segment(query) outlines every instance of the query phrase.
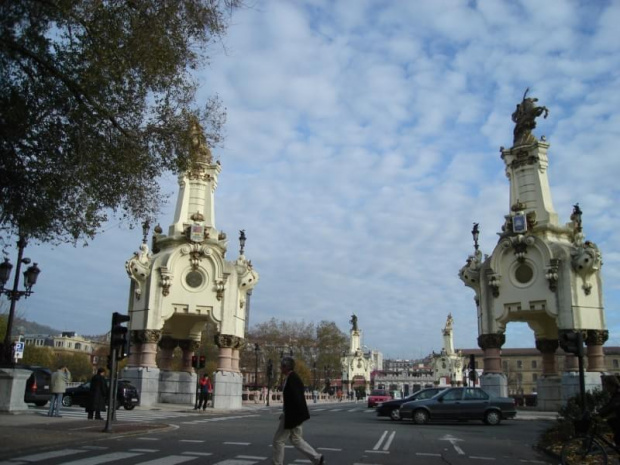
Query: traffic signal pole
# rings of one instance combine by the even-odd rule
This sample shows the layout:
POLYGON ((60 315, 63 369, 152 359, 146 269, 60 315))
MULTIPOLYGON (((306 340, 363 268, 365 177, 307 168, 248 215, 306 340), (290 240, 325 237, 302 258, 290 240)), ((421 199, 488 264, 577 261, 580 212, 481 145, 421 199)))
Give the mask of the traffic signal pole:
POLYGON ((108 395, 108 408, 106 418, 106 423, 103 432, 112 432, 112 428, 111 424, 114 419, 115 408, 116 390, 116 375, 118 363, 117 358, 117 351, 116 347, 112 347, 111 356, 110 380, 109 384, 108 395))

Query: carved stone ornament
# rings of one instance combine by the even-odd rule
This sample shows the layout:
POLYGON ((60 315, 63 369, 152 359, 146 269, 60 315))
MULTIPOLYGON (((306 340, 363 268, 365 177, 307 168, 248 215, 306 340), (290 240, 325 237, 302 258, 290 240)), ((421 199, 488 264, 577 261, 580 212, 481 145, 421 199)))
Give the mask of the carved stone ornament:
POLYGON ((609 338, 609 330, 587 330, 586 335, 585 341, 587 346, 596 345, 602 346, 609 338))
POLYGON ((501 280, 501 275, 497 273, 493 272, 489 277, 489 282, 488 284, 491 289, 493 297, 498 298, 500 294, 499 291, 501 280))
POLYGON ((172 283, 172 279, 173 275, 166 267, 163 266, 159 268, 160 278, 160 285, 162 288, 162 295, 165 296, 169 295, 170 287, 172 283))
POLYGON ((215 282, 216 300, 221 301, 223 297, 226 287, 225 289, 226 279, 226 275, 224 280, 219 280, 215 282))
POLYGON ((162 336, 158 344, 162 349, 173 350, 179 345, 179 341, 169 336, 162 336))
POLYGON ((203 257, 211 254, 211 248, 205 245, 198 243, 191 243, 183 246, 180 250, 181 255, 189 255, 190 263, 192 267, 192 271, 198 269, 200 263, 203 257))
POLYGON ((135 252, 132 258, 126 261, 125 266, 128 276, 134 283, 134 294, 136 299, 139 300, 141 296, 142 290, 147 278, 150 274, 152 261, 147 243, 141 244, 139 252, 135 252))
POLYGON ((585 294, 589 295, 591 292, 592 285, 589 281, 592 276, 599 271, 600 267, 602 264, 602 256, 597 246, 592 242, 587 241, 581 246, 575 247, 571 253, 571 265, 573 269, 581 278, 583 283, 582 288, 585 294))
POLYGON ((468 256, 466 263, 459 271, 459 276, 465 285, 473 289, 478 297, 480 293, 480 271, 482 263, 482 254, 478 249, 475 254, 468 256))
POLYGON ((238 349, 244 345, 244 340, 238 336, 222 334, 217 334, 214 338, 215 344, 220 348, 229 348, 238 349))
POLYGON ((204 241, 210 237, 209 229, 207 226, 200 224, 192 224, 188 225, 185 225, 184 233, 188 241, 190 241, 193 243, 200 243, 204 241))
POLYGON ((200 347, 200 341, 198 340, 179 340, 178 343, 179 347, 184 351, 189 352, 196 352, 200 347))
POLYGON ((552 354, 556 352, 559 346, 559 341, 556 339, 536 339, 536 348, 542 353, 552 354))
POLYGON ((505 238, 502 242, 502 246, 505 248, 512 247, 514 251, 514 254, 519 262, 521 263, 525 260, 525 256, 527 253, 527 247, 534 245, 535 241, 534 237, 530 235, 522 235, 521 234, 505 238))
POLYGON ((131 332, 131 342, 138 343, 158 343, 161 337, 161 330, 135 330, 131 332))
POLYGON ((559 271, 560 259, 550 259, 550 265, 546 267, 545 272, 545 278, 547 279, 550 291, 555 293, 557 292, 557 288, 559 277, 559 271))
POLYGON ((479 335, 477 341, 480 348, 484 350, 489 349, 501 349, 505 342, 505 333, 496 333, 494 334, 485 334, 479 335))

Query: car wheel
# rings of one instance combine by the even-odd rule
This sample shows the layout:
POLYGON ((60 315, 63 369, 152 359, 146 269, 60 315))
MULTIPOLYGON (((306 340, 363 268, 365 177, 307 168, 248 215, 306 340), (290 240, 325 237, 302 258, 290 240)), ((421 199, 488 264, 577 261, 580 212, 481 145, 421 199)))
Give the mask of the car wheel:
POLYGON ((131 404, 125 404, 124 407, 125 410, 133 410, 135 407, 135 405, 131 404))
POLYGON ((390 413, 390 416, 391 420, 397 421, 401 420, 400 412, 398 408, 395 408, 397 409, 393 409, 390 413))
POLYGON ((412 418, 415 424, 422 425, 428 423, 429 417, 429 413, 424 410, 421 409, 414 411, 412 415, 412 418))
POLYGON ((486 412, 484 419, 484 422, 488 425, 499 425, 501 421, 501 416, 499 412, 494 410, 486 412))
POLYGON ((63 396, 62 401, 62 405, 66 407, 70 407, 73 405, 73 401, 71 396, 63 396))

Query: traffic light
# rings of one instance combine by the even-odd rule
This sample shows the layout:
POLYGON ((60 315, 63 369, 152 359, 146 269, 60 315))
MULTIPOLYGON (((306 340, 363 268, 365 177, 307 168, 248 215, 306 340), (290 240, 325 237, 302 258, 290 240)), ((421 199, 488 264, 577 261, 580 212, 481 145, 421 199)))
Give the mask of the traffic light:
POLYGON ((560 345, 565 352, 573 354, 579 357, 584 357, 583 337, 581 331, 570 330, 568 331, 564 331, 560 333, 559 342, 560 345))
POLYGON ((198 367, 198 357, 195 355, 193 355, 191 361, 192 366, 194 369, 198 367))
POLYGON ((128 355, 129 349, 128 328, 122 324, 129 321, 130 317, 127 315, 123 315, 115 311, 112 316, 111 342, 111 346, 113 349, 117 349, 117 360, 122 360, 128 355))
POLYGON ((199 368, 201 369, 205 367, 206 361, 206 357, 203 355, 202 354, 199 358, 199 362, 198 367, 199 368))

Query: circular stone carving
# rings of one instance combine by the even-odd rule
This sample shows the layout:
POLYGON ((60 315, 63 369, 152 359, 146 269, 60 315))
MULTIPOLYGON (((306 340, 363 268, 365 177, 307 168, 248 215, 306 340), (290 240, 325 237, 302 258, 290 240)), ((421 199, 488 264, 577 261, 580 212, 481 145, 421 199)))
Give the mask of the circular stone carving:
POLYGON ((203 274, 198 271, 191 271, 186 275, 185 280, 186 284, 191 288, 198 288, 203 285, 204 279, 203 274))
POLYGON ((534 272, 530 265, 526 263, 521 263, 516 268, 514 274, 516 280, 521 284, 526 284, 530 282, 534 276, 534 272))

